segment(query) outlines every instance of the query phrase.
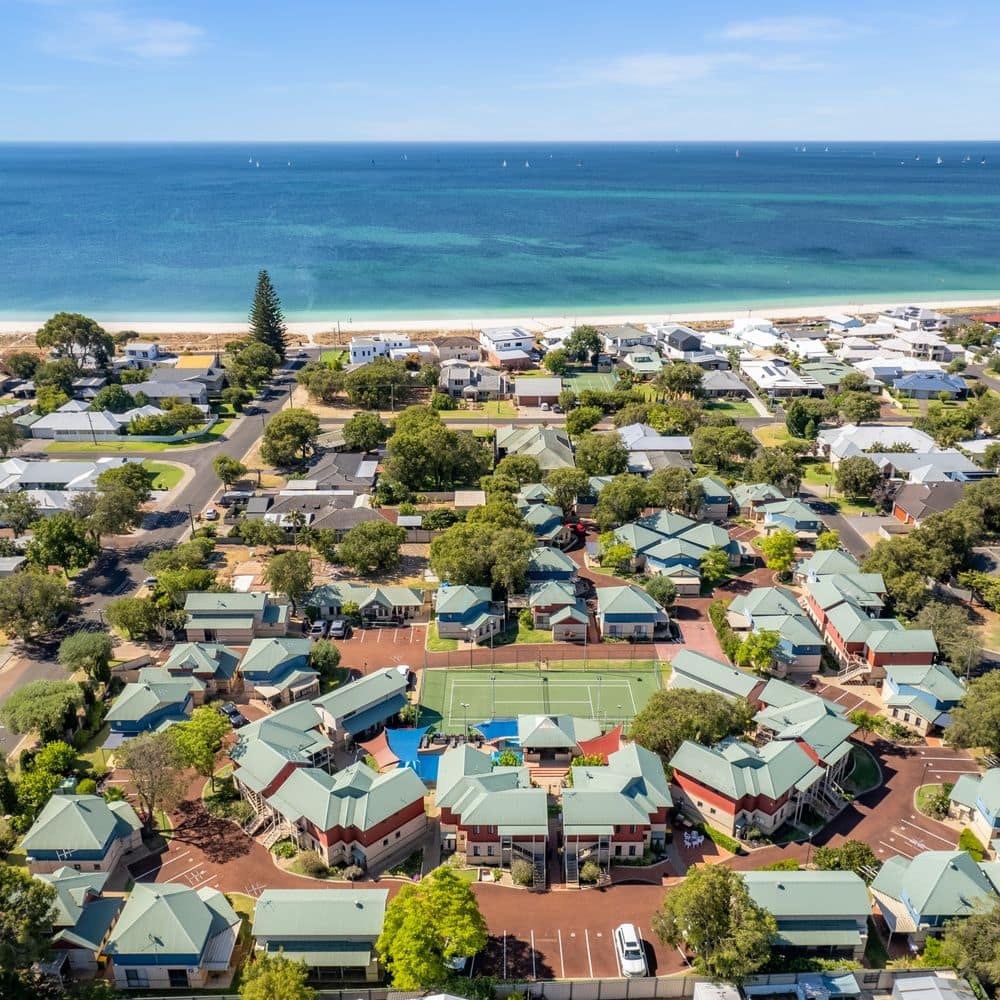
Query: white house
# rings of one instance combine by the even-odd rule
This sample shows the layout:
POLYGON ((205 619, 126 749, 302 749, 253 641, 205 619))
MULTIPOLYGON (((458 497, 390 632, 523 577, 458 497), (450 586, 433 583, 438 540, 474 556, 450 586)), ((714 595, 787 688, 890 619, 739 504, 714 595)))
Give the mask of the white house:
POLYGON ((861 319, 844 313, 833 313, 825 317, 828 324, 829 332, 837 334, 843 334, 849 330, 853 330, 862 326, 863 322, 861 319))
POLYGON ((743 375, 755 383, 762 392, 771 397, 779 398, 810 395, 822 396, 823 388, 821 383, 811 376, 799 373, 784 359, 775 358, 768 360, 742 359, 740 365, 743 375))
POLYGON ((153 342, 137 342, 125 344, 123 351, 125 360, 129 363, 129 367, 138 368, 145 368, 152 367, 161 356, 157 343, 153 342))
POLYGON ((915 454, 924 455, 939 451, 933 439, 922 431, 903 425, 863 425, 848 424, 841 427, 822 430, 817 435, 817 442, 829 456, 834 466, 845 457, 869 453, 871 449, 885 449, 897 444, 909 446, 915 454))
POLYGON ((519 327, 482 329, 479 334, 479 343, 491 363, 507 368, 527 368, 530 364, 530 353, 534 346, 534 335, 519 327))
POLYGON ((625 325, 603 332, 601 337, 606 353, 613 355, 621 355, 630 348, 639 347, 655 347, 657 338, 656 334, 647 330, 642 330, 630 325, 625 325))
POLYGON ((780 335, 770 320, 761 318, 743 317, 733 321, 731 332, 732 336, 743 343, 759 349, 771 349, 777 345, 780 339, 780 335))
POLYGON ((352 337, 349 347, 349 363, 353 365, 362 365, 367 364, 379 357, 389 357, 391 351, 399 349, 408 349, 412 346, 409 335, 402 333, 383 333, 367 337, 352 337))

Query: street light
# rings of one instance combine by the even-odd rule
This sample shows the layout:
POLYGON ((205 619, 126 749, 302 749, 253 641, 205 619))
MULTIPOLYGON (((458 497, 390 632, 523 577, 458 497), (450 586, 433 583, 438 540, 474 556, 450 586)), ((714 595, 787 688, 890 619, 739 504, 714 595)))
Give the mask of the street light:
POLYGON ((807 845, 807 855, 806 859, 805 866, 808 867, 811 857, 811 851, 813 835, 813 831, 808 832, 807 845))
POLYGON ((468 739, 469 734, 468 723, 468 710, 470 706, 469 703, 464 703, 465 702, 459 704, 463 711, 464 725, 463 732, 466 739, 468 739))
POLYGON ((491 720, 496 718, 495 703, 496 703, 495 696, 495 688, 496 674, 492 672, 491 677, 491 720))

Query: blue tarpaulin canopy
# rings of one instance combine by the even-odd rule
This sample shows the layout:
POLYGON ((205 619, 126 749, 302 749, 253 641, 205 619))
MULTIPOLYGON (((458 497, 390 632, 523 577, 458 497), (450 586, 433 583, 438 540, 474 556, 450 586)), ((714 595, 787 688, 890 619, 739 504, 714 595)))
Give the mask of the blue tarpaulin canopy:
POLYGON ((518 733, 517 719, 494 719, 476 724, 472 728, 481 733, 487 741, 516 737, 518 733))
POLYGON ((398 759, 397 767, 410 767, 423 781, 436 782, 440 754, 419 752, 420 742, 430 727, 417 729, 386 729, 385 733, 390 750, 398 759))

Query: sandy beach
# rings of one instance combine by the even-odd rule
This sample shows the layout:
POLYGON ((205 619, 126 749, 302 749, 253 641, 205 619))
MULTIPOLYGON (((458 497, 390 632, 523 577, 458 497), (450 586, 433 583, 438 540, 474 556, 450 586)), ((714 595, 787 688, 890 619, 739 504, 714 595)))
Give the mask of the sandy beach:
MULTIPOLYGON (((419 333, 443 332, 460 333, 493 327, 518 326, 536 334, 559 327, 589 324, 606 326, 630 323, 641 324, 665 322, 690 323, 729 323, 736 319, 750 316, 778 321, 798 319, 821 318, 834 313, 873 314, 905 304, 947 311, 959 311, 1000 308, 1000 292, 996 298, 964 300, 889 300, 878 302, 821 304, 755 309, 710 309, 695 311, 676 311, 529 316, 400 319, 316 320, 288 323, 289 333, 309 341, 319 333, 339 333, 342 337, 369 332, 401 331, 419 333)), ((162 319, 135 321, 103 318, 98 314, 94 316, 111 334, 130 329, 142 335, 175 334, 237 335, 246 331, 246 323, 162 319)), ((48 317, 38 317, 32 319, 0 321, 0 336, 33 335, 48 317)))

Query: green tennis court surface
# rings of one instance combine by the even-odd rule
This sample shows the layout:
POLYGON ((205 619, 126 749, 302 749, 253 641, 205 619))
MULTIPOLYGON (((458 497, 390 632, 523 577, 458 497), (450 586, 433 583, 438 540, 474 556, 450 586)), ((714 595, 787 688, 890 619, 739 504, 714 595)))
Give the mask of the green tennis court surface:
POLYGON ((564 377, 564 386, 578 393, 584 390, 610 391, 615 388, 617 381, 616 377, 610 373, 592 372, 573 372, 564 377))
POLYGON ((443 732, 461 733, 467 723, 471 725, 494 718, 511 718, 523 714, 563 714, 596 719, 607 729, 620 723, 628 724, 660 685, 660 673, 655 665, 647 668, 575 671, 495 669, 473 670, 428 669, 424 675, 420 701, 420 726, 433 725, 443 732))

